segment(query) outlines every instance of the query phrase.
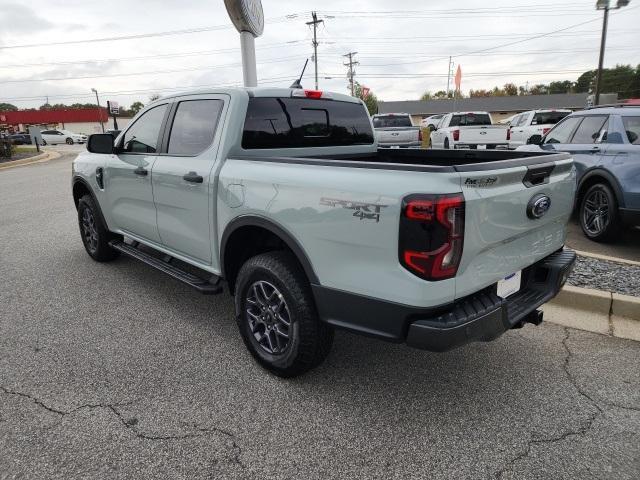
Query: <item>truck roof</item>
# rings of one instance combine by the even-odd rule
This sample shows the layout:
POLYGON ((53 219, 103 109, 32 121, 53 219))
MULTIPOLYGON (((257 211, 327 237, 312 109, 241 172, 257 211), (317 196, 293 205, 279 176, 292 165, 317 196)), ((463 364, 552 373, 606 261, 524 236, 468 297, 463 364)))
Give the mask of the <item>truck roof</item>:
MULTIPOLYGON (((300 89, 269 87, 222 87, 218 88, 214 87, 209 88, 189 90, 164 96, 156 101, 163 100, 191 95, 214 94, 226 94, 232 96, 247 94, 251 97, 291 97, 293 92, 300 89)), ((360 99, 348 95, 335 92, 322 91, 324 95, 329 94, 331 99, 344 102, 357 103, 361 103, 360 99)), ((301 89, 305 91, 315 91, 308 89, 301 89)))

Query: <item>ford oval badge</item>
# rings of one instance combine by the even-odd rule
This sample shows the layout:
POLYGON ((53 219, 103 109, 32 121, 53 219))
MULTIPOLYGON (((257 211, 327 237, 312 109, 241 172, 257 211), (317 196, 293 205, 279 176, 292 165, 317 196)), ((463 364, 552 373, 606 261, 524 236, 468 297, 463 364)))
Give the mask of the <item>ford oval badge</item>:
POLYGON ((538 194, 532 197, 527 206, 527 216, 532 219, 538 219, 545 215, 551 206, 551 199, 546 195, 542 194, 538 194))

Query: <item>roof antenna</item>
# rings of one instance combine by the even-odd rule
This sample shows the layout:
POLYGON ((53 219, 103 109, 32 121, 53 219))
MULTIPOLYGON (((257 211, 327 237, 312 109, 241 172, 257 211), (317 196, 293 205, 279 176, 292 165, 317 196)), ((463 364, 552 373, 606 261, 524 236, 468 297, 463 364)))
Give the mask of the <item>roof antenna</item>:
POLYGON ((303 88, 301 82, 303 76, 307 66, 309 59, 307 58, 301 73, 300 77, 294 81, 290 87, 292 89, 301 89, 303 88))

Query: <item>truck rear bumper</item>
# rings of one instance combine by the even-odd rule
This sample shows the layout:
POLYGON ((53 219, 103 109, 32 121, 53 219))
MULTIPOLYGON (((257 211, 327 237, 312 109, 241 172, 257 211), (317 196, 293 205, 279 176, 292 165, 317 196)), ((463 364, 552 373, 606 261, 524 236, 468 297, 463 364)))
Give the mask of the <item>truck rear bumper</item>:
POLYGON ((412 347, 434 351, 446 351, 473 341, 492 341, 509 329, 519 327, 528 322, 538 324, 541 320, 541 315, 536 309, 557 295, 568 277, 576 259, 576 253, 564 248, 522 271, 521 290, 505 299, 497 297, 495 284, 451 304, 433 308, 419 308, 337 291, 319 286, 312 286, 321 319, 337 327, 395 342, 405 342, 412 347))

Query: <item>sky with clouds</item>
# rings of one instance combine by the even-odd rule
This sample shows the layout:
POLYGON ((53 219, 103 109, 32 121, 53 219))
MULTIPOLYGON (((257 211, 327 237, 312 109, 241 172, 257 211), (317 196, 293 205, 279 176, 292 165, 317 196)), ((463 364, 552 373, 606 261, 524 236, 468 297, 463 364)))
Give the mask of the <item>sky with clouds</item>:
MULTIPOLYGON (((347 92, 345 53, 357 52, 356 78, 384 100, 417 99, 423 92, 446 89, 449 57, 463 70, 462 90, 493 87, 508 82, 524 85, 567 79, 575 80, 581 72, 597 67, 602 13, 595 10, 595 0, 575 0, 562 3, 542 0, 537 3, 523 0, 484 2, 465 0, 406 0, 298 1, 262 0, 266 21, 264 35, 256 39, 259 85, 288 86, 299 73, 306 58, 312 57, 312 30, 304 23, 311 20, 312 9, 325 22, 318 27, 320 89, 347 92), (553 31, 558 33, 531 39, 553 31)), ((118 100, 123 106, 140 99, 145 104, 153 93, 163 94, 195 87, 242 84, 239 38, 228 17, 222 0, 109 0, 34 0, 28 1, 0 0, 0 101, 23 107, 38 107, 48 97, 50 103, 92 102, 91 88, 96 88, 104 99, 118 100), (112 40, 124 36, 135 38, 112 40)), ((634 0, 625 8, 611 12, 605 66, 640 63, 640 0, 634 0)), ((302 85, 313 88, 313 67, 311 61, 302 85)))

